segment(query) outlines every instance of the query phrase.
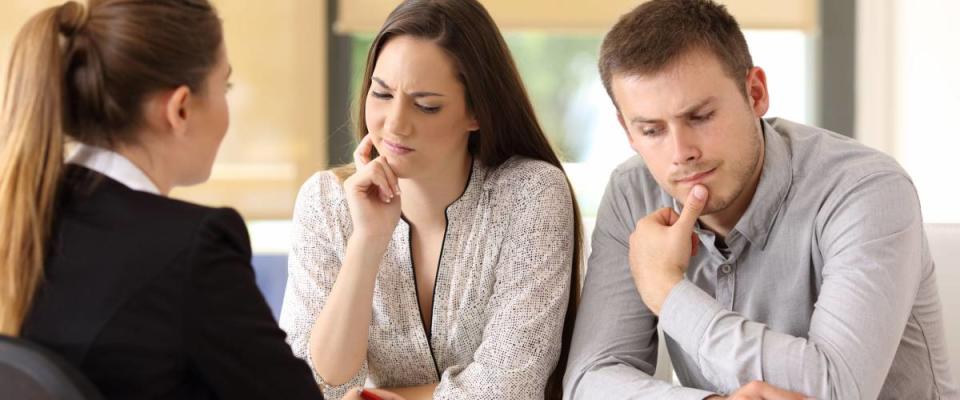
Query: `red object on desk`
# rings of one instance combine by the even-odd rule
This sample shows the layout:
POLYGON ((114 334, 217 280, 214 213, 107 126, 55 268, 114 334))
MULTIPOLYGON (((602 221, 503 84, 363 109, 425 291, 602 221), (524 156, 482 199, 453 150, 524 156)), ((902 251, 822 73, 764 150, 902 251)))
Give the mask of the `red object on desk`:
POLYGON ((384 400, 379 396, 377 395, 372 392, 365 389, 364 388, 361 392, 361 397, 365 400, 384 400))

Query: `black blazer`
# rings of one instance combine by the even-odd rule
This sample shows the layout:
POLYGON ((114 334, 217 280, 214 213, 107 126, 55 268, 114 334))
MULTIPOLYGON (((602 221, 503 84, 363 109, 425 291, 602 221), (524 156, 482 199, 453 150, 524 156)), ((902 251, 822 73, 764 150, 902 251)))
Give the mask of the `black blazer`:
POLYGON ((107 398, 196 399, 316 399, 323 398, 306 364, 294 356, 255 283, 248 235, 242 219, 235 210, 209 208, 133 190, 94 171, 69 164, 64 176, 45 266, 45 277, 22 329, 22 336, 57 352, 81 370, 107 398))

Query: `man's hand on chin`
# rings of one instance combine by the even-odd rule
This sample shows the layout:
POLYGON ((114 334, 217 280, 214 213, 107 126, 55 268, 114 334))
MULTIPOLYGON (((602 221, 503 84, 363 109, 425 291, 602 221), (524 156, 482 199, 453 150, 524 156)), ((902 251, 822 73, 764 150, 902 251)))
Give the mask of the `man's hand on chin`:
POLYGON ((695 224, 706 204, 709 193, 704 185, 696 185, 691 189, 680 215, 670 208, 662 208, 639 220, 634 231, 629 238, 629 261, 632 276, 643 301, 652 312, 659 316, 661 307, 671 289, 683 279, 691 257, 695 255, 698 244, 697 236, 692 232, 695 224))

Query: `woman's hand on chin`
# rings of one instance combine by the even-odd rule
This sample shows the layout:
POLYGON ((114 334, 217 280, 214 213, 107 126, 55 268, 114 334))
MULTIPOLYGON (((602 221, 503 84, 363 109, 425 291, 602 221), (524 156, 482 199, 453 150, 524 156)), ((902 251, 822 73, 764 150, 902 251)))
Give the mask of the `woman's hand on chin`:
POLYGON ((365 238, 385 238, 388 242, 399 221, 401 214, 399 185, 397 176, 384 157, 370 158, 373 148, 371 137, 368 133, 362 140, 354 153, 354 160, 357 171, 344 182, 344 189, 353 224, 354 235, 359 235, 365 238))

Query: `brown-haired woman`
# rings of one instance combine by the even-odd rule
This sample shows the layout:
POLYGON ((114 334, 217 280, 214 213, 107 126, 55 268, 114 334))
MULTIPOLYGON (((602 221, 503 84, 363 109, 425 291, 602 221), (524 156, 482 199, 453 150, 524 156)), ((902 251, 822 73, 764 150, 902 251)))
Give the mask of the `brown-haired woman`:
POLYGON ((528 399, 558 396, 566 340, 576 302, 580 253, 580 221, 574 197, 559 160, 541 130, 503 38, 485 9, 474 0, 416 0, 403 2, 390 15, 370 47, 357 123, 360 141, 352 168, 318 173, 303 185, 296 204, 294 244, 281 322, 297 355, 309 361, 328 398, 358 398, 354 388, 369 378, 383 395, 398 394, 407 398, 466 399, 528 399))
POLYGON ((55 351, 85 374, 107 398, 322 398, 307 367, 292 354, 258 290, 249 264, 251 252, 244 223, 236 211, 197 206, 164 197, 172 187, 206 181, 229 120, 225 97, 230 71, 218 16, 207 0, 91 0, 88 7, 72 2, 40 12, 23 27, 16 39, 6 88, 2 124, 3 142, 0 170, 0 333, 28 339, 55 351), (80 143, 76 154, 64 165, 64 142, 68 137, 80 143))

